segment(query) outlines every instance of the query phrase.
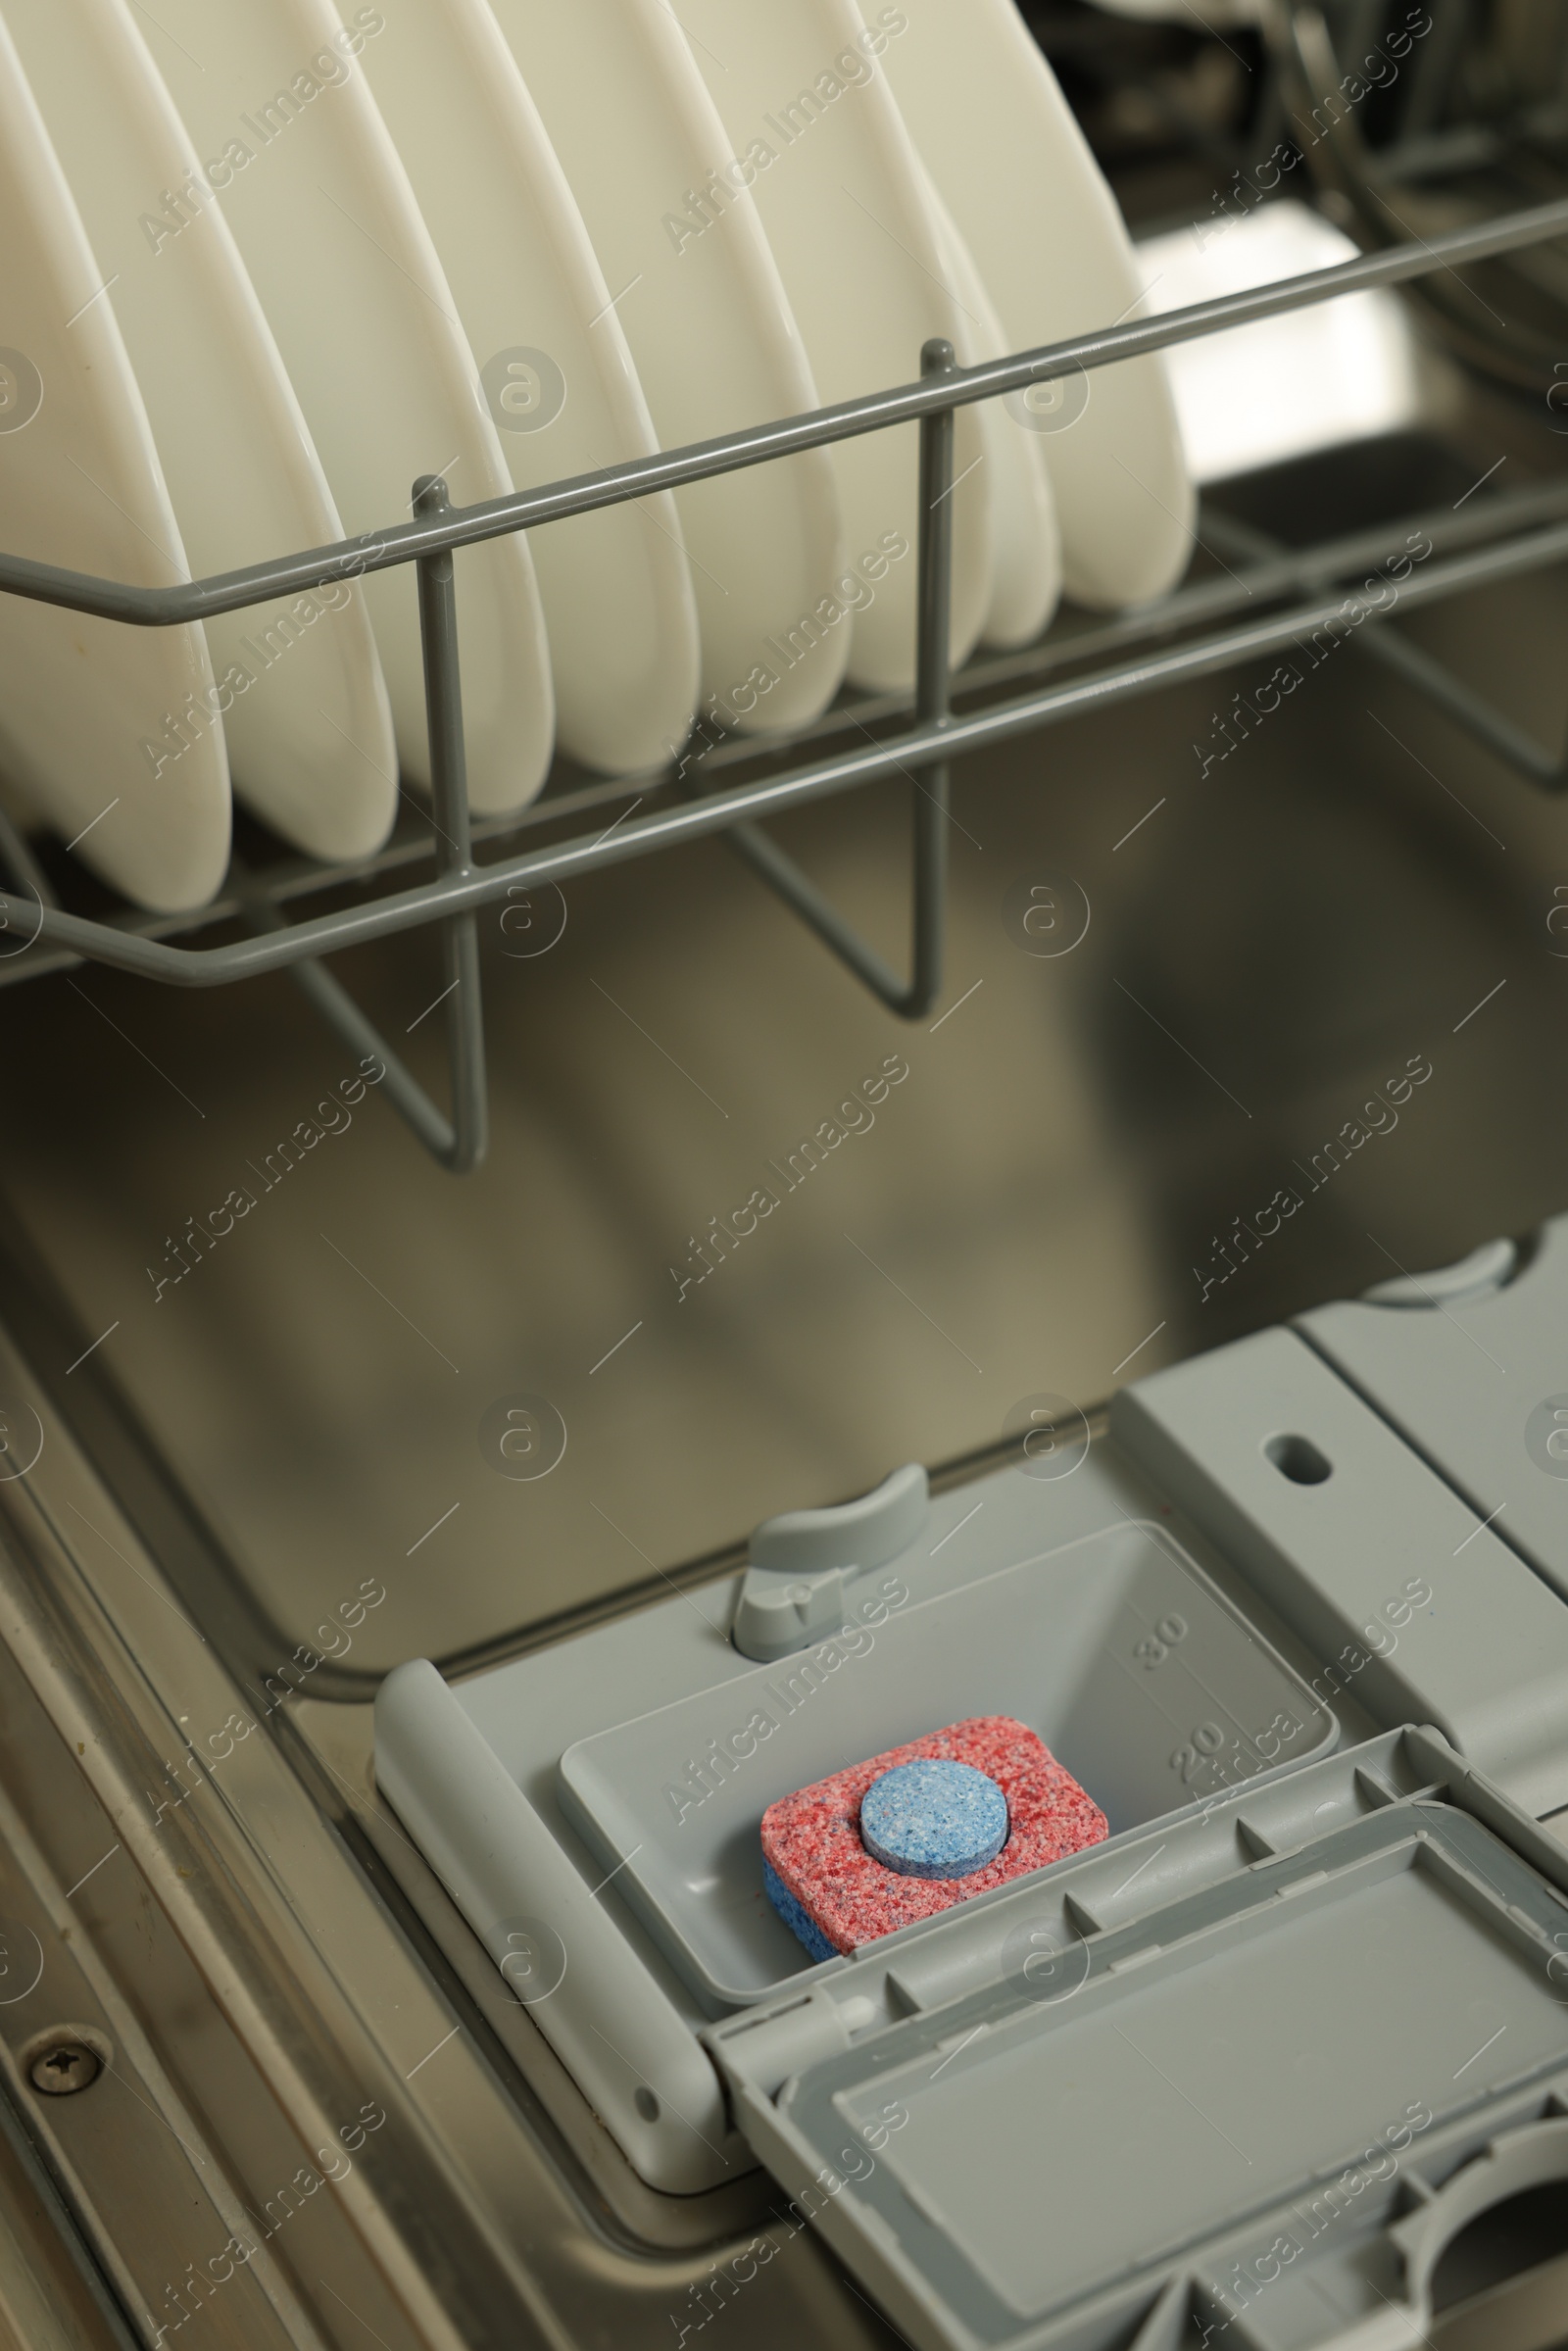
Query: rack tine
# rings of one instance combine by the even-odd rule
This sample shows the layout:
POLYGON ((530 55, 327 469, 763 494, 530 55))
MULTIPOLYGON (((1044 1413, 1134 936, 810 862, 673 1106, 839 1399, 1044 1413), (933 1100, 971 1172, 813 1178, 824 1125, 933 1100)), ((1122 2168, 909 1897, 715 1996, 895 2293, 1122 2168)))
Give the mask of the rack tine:
MULTIPOLYGON (((454 1127, 354 999, 318 958, 305 958, 288 966, 290 977, 321 1017, 360 1061, 373 1057, 382 1065, 381 1091, 421 1142, 442 1166, 457 1172, 454 1127)), ((273 933, 291 928, 285 916, 258 891, 236 858, 230 868, 231 885, 244 901, 244 918, 254 931, 273 933)))
MULTIPOLYGON (((488 1143, 488 1105, 476 916, 466 913, 449 917, 442 923, 446 989, 448 1052, 452 1077, 452 1116, 444 1114, 349 993, 317 957, 303 958, 289 966, 294 981, 325 1021, 358 1056, 381 1061, 385 1096, 431 1154, 449 1173, 467 1174, 483 1160, 488 1143)), ((467 878, 473 870, 460 685, 453 553, 443 550, 419 559, 416 566, 425 683, 437 864, 441 878, 467 878)), ((253 930, 275 933, 292 927, 234 859, 230 880, 243 899, 245 918, 253 930)), ((415 484, 414 509, 417 515, 439 515, 450 504, 445 484, 436 476, 423 476, 415 484)))
POLYGON ((58 908, 58 897, 21 829, 4 810, 0 808, 0 856, 11 877, 35 897, 40 907, 58 908))
MULTIPOLYGON (((1568 791, 1568 746, 1558 752, 1547 750, 1391 622, 1373 613, 1374 627, 1364 629, 1356 642, 1362 654, 1398 674, 1447 714, 1493 755, 1536 786, 1553 795, 1568 791)), ((1254 560, 1298 554, 1273 537, 1228 514, 1205 512, 1204 536, 1254 560)), ((1326 586, 1334 574, 1327 570, 1305 574, 1312 585, 1326 586)))
MULTIPOLYGON (((444 880, 464 880, 474 872, 462 710, 453 551, 446 548, 419 558, 416 565, 424 668, 434 824, 439 877, 444 880)), ((488 1146, 489 1123, 481 983, 475 914, 465 912, 443 922, 444 961, 448 985, 447 1036, 452 1078, 452 1139, 450 1151, 436 1153, 452 1173, 468 1173, 483 1159, 488 1146)), ((440 476, 421 476, 414 486, 413 508, 418 519, 438 518, 450 511, 449 491, 440 476)))
MULTIPOLYGON (((947 408, 924 416, 920 426, 916 722, 941 726, 951 715, 951 623, 953 560, 955 411, 947 408)), ((927 768, 914 809, 914 862, 910 985, 898 1009, 910 1019, 924 1016, 940 996, 943 976, 948 870, 950 768, 944 760, 927 768)), ((935 337, 922 350, 922 378, 953 371, 956 361, 952 343, 935 337)))
MULTIPOLYGON (((739 822, 723 836, 736 853, 891 1010, 909 1020, 923 1017, 940 996, 944 958, 948 863, 950 773, 946 760, 930 765, 923 779, 912 775, 912 883, 910 977, 906 984, 846 920, 793 859, 756 823, 739 822)), ((954 410, 945 408, 922 416, 919 428, 918 521, 915 710, 918 723, 941 726, 951 717, 950 639, 953 556, 954 410)), ((955 370, 956 357, 951 341, 934 337, 921 349, 922 380, 955 370)))
POLYGON ((1441 708, 1488 750, 1538 787, 1554 794, 1568 790, 1568 751, 1550 752, 1447 670, 1439 661, 1391 625, 1383 624, 1374 632, 1363 632, 1362 651, 1399 674, 1441 708))
MULTIPOLYGON (((947 343, 925 346, 921 381, 459 511, 436 476, 416 483, 412 521, 214 578, 152 590, 77 574, 0 552, 0 591, 135 625, 168 626, 246 608, 331 578, 416 563, 428 713, 438 874, 433 882, 291 925, 275 909, 294 881, 237 884, 219 906, 182 914, 93 919, 58 906, 25 843, 0 820, 0 926, 32 924, 26 954, 0 958, 0 985, 89 960, 181 987, 217 987, 286 967, 339 1034, 383 1060, 393 1102, 444 1167, 465 1173, 482 1161, 489 1130, 475 909, 523 885, 560 880, 710 833, 722 835, 888 1007, 910 1020, 930 1009, 940 992, 947 889, 949 763, 954 754, 1221 670, 1339 621, 1343 602, 1312 589, 1360 566, 1364 531, 1320 550, 1264 552, 1263 577, 1231 580, 1244 596, 1305 592, 1308 602, 953 716, 949 670, 956 407, 1376 286, 1389 287, 1546 242, 1568 224, 1568 199, 1032 352, 959 369, 947 343), (708 796, 688 785, 683 806, 482 867, 473 864, 464 754, 452 550, 918 419, 921 429, 915 721, 880 743, 850 710, 827 721, 829 733, 858 726, 867 743, 708 796), (906 985, 759 825, 760 818, 899 773, 914 784, 912 938, 906 985), (454 1103, 450 1119, 436 1107, 319 959, 327 954, 430 922, 443 926, 448 1035, 454 1103), (169 936, 233 915, 236 904, 257 937, 200 950, 171 946, 169 936)), ((1560 563, 1568 544, 1559 489, 1544 485, 1533 500, 1499 499, 1477 546, 1433 522, 1431 541, 1452 535, 1455 551, 1407 584, 1409 608, 1560 563)), ((1552 792, 1568 789, 1568 753, 1557 759, 1372 612, 1360 642, 1524 775, 1552 792)), ((1132 624, 1119 622, 1030 661, 1036 672, 1119 646, 1128 634, 1160 638, 1230 610, 1234 597, 1204 582, 1132 624)), ((322 888, 403 861, 402 849, 320 878, 322 888)), ((1010 661, 969 673, 966 687, 990 687, 1016 671, 1010 661)), ((578 792, 548 805, 558 816, 590 805, 578 792)))

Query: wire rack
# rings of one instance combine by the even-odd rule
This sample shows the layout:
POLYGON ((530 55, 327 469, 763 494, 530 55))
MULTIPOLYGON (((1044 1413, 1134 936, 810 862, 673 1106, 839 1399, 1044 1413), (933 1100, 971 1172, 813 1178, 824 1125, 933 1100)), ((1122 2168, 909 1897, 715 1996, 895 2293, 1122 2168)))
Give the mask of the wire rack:
MULTIPOLYGON (((91 960, 169 985, 208 989, 285 969, 351 1051, 384 1064, 383 1092, 437 1160, 455 1174, 473 1170, 487 1150, 488 1101, 476 915, 488 905, 710 834, 721 834, 867 987, 901 1016, 918 1018, 941 997, 946 902, 949 772, 953 756, 1224 668, 1324 628, 1356 628, 1368 652, 1402 672, 1517 771, 1549 790, 1568 784, 1568 760, 1542 749, 1342 585, 1390 552, 1390 525, 1289 553, 1254 537, 1231 543, 1249 568, 1181 589, 1155 607, 1007 659, 949 670, 955 410, 1359 290, 1400 284, 1542 243, 1568 231, 1566 200, 1166 315, 963 369, 945 341, 926 345, 918 382, 535 490, 456 510, 437 476, 416 483, 412 518, 353 539, 171 588, 138 588, 0 555, 0 591, 140 626, 175 626, 407 563, 416 566, 432 784, 429 828, 349 866, 296 861, 254 875, 235 859, 220 897, 193 913, 89 918, 62 908, 24 840, 0 818, 0 857, 17 887, 0 893, 0 926, 22 944, 0 962, 0 986, 91 960), (453 560, 457 548, 914 420, 920 426, 915 694, 831 711, 777 750, 725 741, 702 760, 709 775, 762 759, 769 771, 698 795, 664 771, 667 806, 612 827, 479 861, 475 846, 591 811, 625 794, 630 778, 548 796, 523 814, 473 826, 467 803, 453 560), (897 775, 912 788, 911 944, 907 978, 895 973, 760 827, 770 815, 897 775), (325 955, 428 924, 442 928, 450 1109, 432 1099, 323 962, 325 955), (295 921, 285 906, 349 885, 359 902, 295 921), (237 920, 245 935, 213 947, 177 946, 177 937, 237 920), (434 862, 433 878, 365 894, 419 860, 434 862)), ((1568 484, 1551 484, 1420 520, 1433 554, 1398 591, 1411 608, 1568 559, 1568 484)))

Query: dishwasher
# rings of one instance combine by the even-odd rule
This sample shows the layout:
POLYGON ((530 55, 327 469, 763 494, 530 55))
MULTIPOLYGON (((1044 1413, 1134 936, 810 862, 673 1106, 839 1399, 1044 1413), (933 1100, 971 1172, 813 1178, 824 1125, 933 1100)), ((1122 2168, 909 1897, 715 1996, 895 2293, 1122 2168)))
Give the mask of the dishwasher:
POLYGON ((324 863, 240 813, 221 890, 191 912, 132 910, 51 837, 0 816, 5 1136, 0 1229, 0 2327, 24 2351, 808 2345, 948 2351, 1544 2351, 1568 2341, 1568 864, 1558 628, 1568 627, 1568 39, 1560 7, 1054 3, 1025 10, 1124 208, 1147 280, 1142 312, 1067 342, 965 365, 937 345, 884 391, 587 477, 465 507, 434 474, 379 532, 172 589, 131 588, 0 556, 4 592, 153 628, 255 607, 341 568, 416 571, 432 786, 373 855, 324 863), (657 770, 607 779, 564 756, 521 814, 476 814, 466 792, 454 551, 902 425, 920 468, 913 692, 850 690, 779 739, 705 724, 657 770), (956 418, 1162 351, 1201 496, 1183 583, 1111 617, 1070 608, 1036 644, 950 664, 956 418), (856 1809, 893 1771, 1005 1805, 962 1869, 862 1850, 856 1809))

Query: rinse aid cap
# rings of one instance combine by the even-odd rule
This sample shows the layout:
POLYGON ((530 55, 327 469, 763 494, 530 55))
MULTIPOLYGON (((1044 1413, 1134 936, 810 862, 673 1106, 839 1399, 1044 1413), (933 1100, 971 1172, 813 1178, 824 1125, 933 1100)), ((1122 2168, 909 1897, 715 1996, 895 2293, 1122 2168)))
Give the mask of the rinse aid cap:
POLYGON ((1006 1841, 1010 1825, 1006 1801, 996 1782, 975 1767, 951 1759, 925 1758, 893 1767, 873 1783, 860 1803, 860 1840, 873 1859, 899 1874, 932 1880, 952 1880, 970 1875, 993 1862, 1006 1841))

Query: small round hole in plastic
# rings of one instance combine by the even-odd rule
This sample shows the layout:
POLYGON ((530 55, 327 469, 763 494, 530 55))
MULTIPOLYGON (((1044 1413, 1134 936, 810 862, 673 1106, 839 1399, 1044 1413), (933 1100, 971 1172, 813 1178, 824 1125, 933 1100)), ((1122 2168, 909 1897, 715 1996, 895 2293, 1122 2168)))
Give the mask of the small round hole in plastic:
POLYGON ((1268 1439, 1263 1448, 1266 1457, 1281 1474, 1296 1484, 1305 1486, 1321 1484, 1332 1475, 1333 1464, 1310 1440, 1298 1434, 1281 1434, 1268 1439))

